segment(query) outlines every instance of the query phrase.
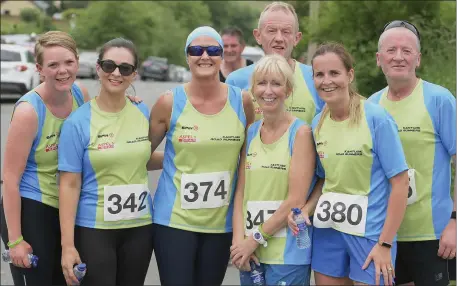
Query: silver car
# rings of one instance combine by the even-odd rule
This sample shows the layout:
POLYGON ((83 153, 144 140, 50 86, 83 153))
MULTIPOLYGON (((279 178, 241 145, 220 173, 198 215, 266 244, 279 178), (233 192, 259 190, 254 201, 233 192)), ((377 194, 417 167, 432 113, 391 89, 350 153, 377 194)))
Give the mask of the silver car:
POLYGON ((88 51, 84 51, 79 54, 79 68, 77 73, 77 77, 82 78, 89 78, 96 79, 97 77, 96 68, 96 64, 98 57, 98 53, 96 52, 88 51))

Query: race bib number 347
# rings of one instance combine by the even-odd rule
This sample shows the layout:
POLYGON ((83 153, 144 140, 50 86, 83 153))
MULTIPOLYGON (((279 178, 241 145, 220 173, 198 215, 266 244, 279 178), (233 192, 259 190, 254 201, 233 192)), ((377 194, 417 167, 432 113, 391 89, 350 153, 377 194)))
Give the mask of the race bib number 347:
MULTIPOLYGON (((253 230, 257 228, 271 217, 280 206, 283 201, 248 201, 246 207, 247 205, 247 214, 245 228, 245 235, 250 236, 253 230)), ((285 227, 284 227, 273 235, 275 237, 287 237, 287 232, 285 227)))
POLYGON ((365 234, 368 200, 368 196, 353 195, 334 193, 325 193, 320 198, 314 216, 314 226, 318 228, 333 228, 340 231, 352 234, 361 235, 365 234))
POLYGON ((227 170, 222 172, 217 172, 197 174, 182 174, 181 181, 181 207, 184 209, 192 209, 215 208, 221 207, 229 204, 230 198, 230 174, 227 170))
POLYGON ((129 220, 139 218, 149 213, 149 203, 148 199, 149 195, 149 191, 147 185, 141 184, 134 184, 130 185, 106 186, 104 188, 104 221, 110 221, 129 220))

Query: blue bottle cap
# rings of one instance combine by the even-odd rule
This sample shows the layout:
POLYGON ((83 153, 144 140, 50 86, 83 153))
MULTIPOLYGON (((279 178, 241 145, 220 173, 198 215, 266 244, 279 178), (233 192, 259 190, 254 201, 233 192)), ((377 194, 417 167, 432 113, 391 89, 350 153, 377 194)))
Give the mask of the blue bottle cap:
POLYGON ((37 264, 39 259, 36 255, 32 255, 30 263, 31 263, 32 267, 35 267, 33 268, 37 267, 37 264))
POLYGON ((294 215, 297 215, 302 213, 300 209, 298 208, 292 208, 292 211, 294 215))
POLYGON ((86 269, 86 264, 84 263, 80 263, 82 264, 78 264, 77 267, 78 271, 85 271, 86 269))

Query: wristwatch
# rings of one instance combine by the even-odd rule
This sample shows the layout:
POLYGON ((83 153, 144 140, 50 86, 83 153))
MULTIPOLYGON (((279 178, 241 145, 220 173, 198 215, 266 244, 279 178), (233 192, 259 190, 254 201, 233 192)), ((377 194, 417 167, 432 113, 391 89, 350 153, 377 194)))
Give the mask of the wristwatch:
POLYGON ((451 219, 456 219, 456 211, 452 211, 451 215, 451 219))
POLYGON ((392 246, 392 244, 382 241, 378 241, 378 243, 379 245, 384 247, 391 248, 392 246))
POLYGON ((267 242, 264 238, 263 236, 258 229, 256 229, 252 232, 253 238, 256 242, 257 240, 257 242, 265 247, 267 247, 267 242))

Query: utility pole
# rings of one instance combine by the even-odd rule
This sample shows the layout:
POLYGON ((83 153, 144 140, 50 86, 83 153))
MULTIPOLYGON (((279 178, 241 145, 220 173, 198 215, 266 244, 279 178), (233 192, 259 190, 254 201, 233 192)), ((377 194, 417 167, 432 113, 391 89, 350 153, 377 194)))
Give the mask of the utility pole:
MULTIPOLYGON (((320 1, 309 1, 310 8, 309 11, 309 25, 308 29, 309 29, 311 35, 312 35, 318 30, 319 10, 320 5, 320 1)), ((312 57, 317 48, 317 43, 314 42, 312 38, 308 44, 307 61, 307 65, 311 65, 311 63, 312 57)))

